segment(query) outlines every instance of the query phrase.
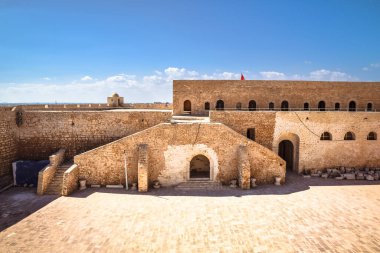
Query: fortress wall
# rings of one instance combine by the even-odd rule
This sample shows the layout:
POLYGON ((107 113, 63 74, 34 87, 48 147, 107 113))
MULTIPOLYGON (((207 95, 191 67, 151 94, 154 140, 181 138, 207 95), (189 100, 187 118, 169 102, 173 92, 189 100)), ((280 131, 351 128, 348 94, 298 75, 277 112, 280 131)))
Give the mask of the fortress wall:
POLYGON ((124 103, 124 105, 120 107, 114 107, 110 106, 105 103, 97 103, 99 104, 91 103, 88 104, 44 104, 22 105, 18 106, 25 110, 41 110, 48 111, 55 110, 72 111, 70 110, 78 111, 99 110, 122 109, 122 108, 129 109, 143 109, 166 110, 172 110, 172 103, 124 103))
POLYGON ((327 108, 334 108, 335 103, 339 102, 342 110, 347 110, 350 101, 356 101, 356 105, 360 110, 364 110, 369 102, 373 103, 375 109, 380 110, 380 82, 332 82, 310 81, 286 81, 252 80, 241 81, 239 80, 173 80, 173 114, 178 115, 183 113, 184 105, 184 100, 191 100, 192 115, 207 115, 208 113, 204 108, 204 103, 209 101, 211 110, 215 109, 216 103, 219 99, 223 100, 225 109, 235 109, 238 102, 242 103, 242 108, 248 109, 249 100, 255 100, 258 108, 267 108, 270 102, 274 103, 275 108, 281 108, 281 102, 285 100, 289 102, 289 108, 303 108, 305 101, 309 103, 311 108, 318 108, 319 101, 325 101, 327 108))
POLYGON ((15 116, 15 112, 8 110, 2 110, 0 113, 0 177, 6 175, 11 175, 12 171, 12 162, 17 160, 17 144, 15 136, 16 129, 17 129, 15 116))
POLYGON ((251 112, 249 111, 210 111, 210 121, 222 123, 244 136, 247 136, 247 128, 255 128, 255 141, 269 149, 272 149, 273 139, 275 124, 276 112, 262 111, 251 112))
POLYGON ((338 166, 357 167, 380 167, 380 143, 379 139, 380 131, 380 113, 350 112, 276 112, 276 125, 274 135, 273 151, 277 153, 280 140, 292 140, 299 138, 299 170, 308 169, 320 169, 338 166), (320 135, 326 131, 332 133, 332 141, 324 141, 320 140, 320 135), (344 140, 344 136, 347 131, 352 131, 355 135, 356 139, 351 141, 344 140), (372 131, 376 132, 378 140, 373 141, 367 140, 367 134, 372 131))
POLYGON ((258 183, 273 183, 275 175, 284 179, 285 173, 285 162, 273 152, 239 134, 222 124, 205 123, 199 124, 161 124, 151 128, 81 154, 75 156, 74 161, 79 166, 80 176, 86 178, 88 184, 125 184, 124 163, 125 153, 127 158, 128 178, 129 184, 137 182, 138 160, 138 144, 147 144, 148 156, 148 179, 150 183, 158 179, 164 186, 175 185, 188 180, 191 159, 200 154, 205 156, 210 160, 211 178, 217 181, 228 183, 233 179, 238 179, 238 149, 242 144, 247 147, 251 176, 256 178, 258 183))
POLYGON ((66 148, 66 159, 71 158, 75 155, 134 133, 158 124, 162 122, 168 122, 171 117, 172 111, 128 111, 116 110, 114 111, 77 111, 73 112, 67 111, 24 111, 23 118, 23 125, 18 129, 19 143, 19 153, 20 159, 46 159, 52 154, 61 148, 66 148))

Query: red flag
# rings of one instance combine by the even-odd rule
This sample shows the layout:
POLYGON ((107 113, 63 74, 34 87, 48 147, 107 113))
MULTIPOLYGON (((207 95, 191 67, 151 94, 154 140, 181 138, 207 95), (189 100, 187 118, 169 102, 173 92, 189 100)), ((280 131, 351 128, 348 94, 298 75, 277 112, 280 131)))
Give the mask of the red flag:
POLYGON ((244 76, 241 72, 241 80, 245 80, 244 76))

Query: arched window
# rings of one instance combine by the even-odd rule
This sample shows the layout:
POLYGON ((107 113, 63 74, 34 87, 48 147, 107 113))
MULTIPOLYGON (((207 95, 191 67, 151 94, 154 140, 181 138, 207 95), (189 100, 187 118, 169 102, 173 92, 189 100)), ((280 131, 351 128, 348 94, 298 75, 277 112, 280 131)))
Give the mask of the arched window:
POLYGON ((340 103, 335 103, 335 111, 339 111, 340 109, 340 103))
POLYGON ((332 136, 329 132, 325 132, 321 135, 320 140, 332 140, 332 136))
POLYGON ((242 106, 242 105, 239 101, 236 105, 236 110, 241 110, 242 106))
POLYGON ((274 104, 275 103, 271 102, 269 104, 269 110, 274 110, 274 104))
POLYGON ((356 102, 354 101, 350 101, 349 104, 349 111, 356 111, 356 102))
POLYGON ((325 111, 325 102, 324 101, 320 101, 318 104, 318 110, 321 111, 325 111))
POLYGON ((305 102, 307 103, 304 103, 304 110, 307 111, 309 110, 309 103, 305 102))
POLYGON ((377 134, 374 132, 370 132, 367 136, 367 140, 377 140, 377 134))
POLYGON ((254 100, 250 100, 249 102, 248 109, 249 107, 249 111, 255 111, 256 109, 256 101, 254 100))
POLYGON ((281 106, 281 111, 288 111, 289 109, 289 105, 288 101, 282 101, 281 106))
POLYGON ((367 111, 372 111, 373 109, 373 104, 372 103, 368 103, 367 106, 367 111))
POLYGON ((350 132, 347 132, 344 137, 344 140, 355 140, 355 136, 354 133, 350 132))
POLYGON ((216 104, 216 110, 224 110, 224 101, 222 100, 218 100, 216 104))
POLYGON ((187 112, 191 112, 191 102, 189 100, 185 100, 187 101, 184 101, 184 111, 187 112))
POLYGON ((210 110, 210 103, 208 102, 206 102, 204 108, 205 106, 205 110, 210 110))

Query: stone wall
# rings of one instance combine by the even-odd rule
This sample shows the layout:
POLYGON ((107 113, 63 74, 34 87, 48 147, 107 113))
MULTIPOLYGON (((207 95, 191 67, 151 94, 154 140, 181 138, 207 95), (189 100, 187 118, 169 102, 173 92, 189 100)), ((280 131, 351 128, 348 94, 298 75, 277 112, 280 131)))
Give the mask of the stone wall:
POLYGON ((77 165, 75 164, 74 164, 71 166, 65 171, 63 176, 62 193, 63 196, 68 196, 78 188, 79 173, 79 169, 77 165))
POLYGON ((279 144, 283 140, 290 140, 298 151, 300 157, 295 157, 299 164, 297 171, 301 171, 305 169, 320 169, 341 166, 362 168, 363 167, 380 167, 380 140, 367 140, 367 136, 369 132, 376 132, 378 137, 380 133, 380 113, 352 112, 276 112, 276 125, 274 135, 273 151, 277 153, 279 144), (321 134, 326 131, 332 134, 332 141, 320 140, 321 134), (349 130, 355 134, 355 140, 344 140, 344 136, 349 130))
POLYGON ((247 136, 247 128, 255 128, 255 141, 260 144, 270 149, 272 149, 274 130, 275 126, 276 112, 264 111, 210 111, 210 122, 219 122, 224 124, 244 136, 247 136))
POLYGON ((4 108, 4 110, 0 110, 0 176, 11 175, 12 173, 12 162, 17 160, 17 140, 16 136, 17 130, 16 120, 16 116, 15 112, 10 110, 12 108, 4 108))
POLYGON ((281 108, 281 101, 288 101, 290 108, 303 108, 305 102, 309 103, 310 108, 318 108, 319 101, 325 101, 327 108, 334 108, 335 103, 340 103, 341 110, 347 110, 350 101, 355 101, 358 109, 364 110, 368 103, 373 103, 373 108, 379 110, 380 108, 380 82, 332 82, 310 81, 291 81, 247 80, 243 81, 237 80, 173 80, 173 115, 181 115, 184 111, 184 101, 189 100, 191 103, 191 113, 195 115, 207 115, 209 111, 205 111, 205 102, 210 102, 210 110, 214 110, 218 100, 223 100, 225 109, 236 109, 236 104, 240 102, 242 105, 242 109, 247 109, 250 100, 255 100, 257 108, 268 108, 269 103, 273 102, 275 108, 281 108))
POLYGON ((45 159, 51 154, 60 148, 66 148, 66 159, 70 159, 75 155, 121 138, 158 124, 162 122, 168 122, 171 117, 171 111, 156 111, 152 110, 148 111, 112 110, 108 111, 24 111, 23 116, 23 125, 18 129, 19 149, 19 158, 36 160, 45 159))
POLYGON ((138 160, 139 154, 137 145, 146 144, 148 148, 148 179, 150 184, 155 180, 159 180, 164 186, 173 185, 189 180, 189 175, 190 162, 195 155, 204 155, 210 160, 211 180, 227 183, 233 179, 238 179, 238 161, 237 157, 239 145, 246 145, 251 172, 251 176, 257 178, 257 183, 273 183, 275 176, 280 176, 284 181, 285 171, 285 162, 273 152, 239 134, 222 124, 208 124, 161 124, 84 153, 74 157, 74 162, 79 165, 80 177, 86 178, 89 184, 125 184, 124 163, 124 152, 126 152, 129 183, 137 182, 138 160))

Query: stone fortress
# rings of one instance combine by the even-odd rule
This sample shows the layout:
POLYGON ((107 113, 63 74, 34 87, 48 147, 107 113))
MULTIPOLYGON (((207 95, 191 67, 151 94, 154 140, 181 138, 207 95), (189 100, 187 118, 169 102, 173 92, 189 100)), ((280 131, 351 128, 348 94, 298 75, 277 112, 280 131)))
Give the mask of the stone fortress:
POLYGON ((378 137, 380 130, 380 82, 352 82, 225 80, 174 80, 173 85, 173 103, 133 104, 127 103, 116 93, 107 98, 107 104, 49 105, 24 105, 13 107, 0 107, 0 178, 9 178, 12 173, 12 162, 18 160, 50 160, 50 164, 39 173, 37 192, 41 194, 55 194, 68 195, 78 188, 78 180, 85 178, 87 185, 125 185, 127 180, 129 185, 136 183, 139 191, 147 191, 155 181, 166 187, 201 181, 210 184, 229 184, 231 180, 237 180, 240 188, 250 189, 250 178, 255 178, 257 184, 273 184, 276 177, 284 184, 287 173, 320 173, 337 168, 349 171, 354 168, 379 173, 380 163, 380 147, 378 137))

